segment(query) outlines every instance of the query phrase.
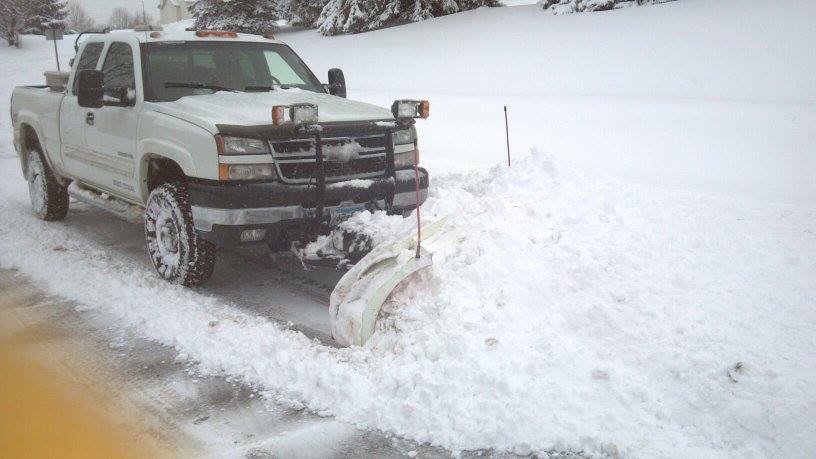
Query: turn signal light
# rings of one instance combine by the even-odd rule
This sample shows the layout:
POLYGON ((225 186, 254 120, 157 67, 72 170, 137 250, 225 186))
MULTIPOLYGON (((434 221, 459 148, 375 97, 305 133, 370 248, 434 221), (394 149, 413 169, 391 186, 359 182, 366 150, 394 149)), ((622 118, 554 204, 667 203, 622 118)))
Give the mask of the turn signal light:
POLYGON ((200 30, 202 31, 196 31, 196 37, 207 37, 228 38, 237 38, 237 32, 227 31, 200 30))
POLYGON ((429 116, 430 105, 428 100, 422 100, 419 105, 418 112, 419 117, 423 119, 427 119, 429 116))
POLYGON ((229 164, 227 164, 219 163, 219 180, 228 180, 230 179, 229 168, 229 164))
POLYGON ((272 115, 273 125, 278 126, 284 124, 286 116, 286 110, 288 106, 281 105, 277 105, 272 107, 272 115))

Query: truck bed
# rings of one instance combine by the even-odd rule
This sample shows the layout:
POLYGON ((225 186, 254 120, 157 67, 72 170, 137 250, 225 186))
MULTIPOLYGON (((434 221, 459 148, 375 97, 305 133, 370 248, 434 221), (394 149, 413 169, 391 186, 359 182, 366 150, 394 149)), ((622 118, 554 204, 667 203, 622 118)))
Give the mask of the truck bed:
POLYGON ((47 86, 33 85, 31 86, 18 86, 14 88, 11 101, 11 116, 15 131, 18 136, 23 123, 33 126, 52 161, 59 161, 60 147, 60 133, 59 126, 60 120, 59 116, 61 103, 65 93, 52 91, 47 86))

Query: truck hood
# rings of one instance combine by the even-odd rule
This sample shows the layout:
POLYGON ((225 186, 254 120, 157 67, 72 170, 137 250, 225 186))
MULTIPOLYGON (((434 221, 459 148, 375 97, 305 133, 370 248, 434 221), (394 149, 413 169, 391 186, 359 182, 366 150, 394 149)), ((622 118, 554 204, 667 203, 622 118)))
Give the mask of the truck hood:
POLYGON ((392 113, 388 110, 374 105, 350 100, 332 95, 293 88, 294 89, 278 89, 267 92, 231 92, 223 91, 212 94, 189 96, 170 102, 155 103, 154 110, 189 121, 217 134, 219 124, 243 126, 271 125, 271 110, 274 105, 287 105, 295 103, 311 103, 318 106, 319 119, 320 123, 363 121, 393 119, 392 113))

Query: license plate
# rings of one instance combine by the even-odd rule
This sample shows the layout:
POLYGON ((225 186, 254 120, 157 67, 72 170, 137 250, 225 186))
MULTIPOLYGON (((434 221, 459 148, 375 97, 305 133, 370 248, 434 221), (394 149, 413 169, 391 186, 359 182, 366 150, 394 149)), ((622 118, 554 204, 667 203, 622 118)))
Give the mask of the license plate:
POLYGON ((346 217, 350 216, 355 213, 365 210, 365 205, 358 205, 360 206, 343 207, 331 209, 329 210, 329 214, 332 218, 339 217, 346 217))

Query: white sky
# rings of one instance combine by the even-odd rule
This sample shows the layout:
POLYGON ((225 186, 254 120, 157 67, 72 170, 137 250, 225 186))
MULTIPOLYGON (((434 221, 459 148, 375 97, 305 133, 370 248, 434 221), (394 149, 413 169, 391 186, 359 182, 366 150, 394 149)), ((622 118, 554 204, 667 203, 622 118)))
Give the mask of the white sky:
MULTIPOLYGON (((142 5, 141 0, 76 0, 84 6, 90 16, 96 21, 100 23, 106 23, 112 10, 116 7, 124 7, 133 12, 141 11, 142 5)), ((158 4, 158 0, 144 0, 145 11, 155 19, 157 20, 159 15, 158 4)))

